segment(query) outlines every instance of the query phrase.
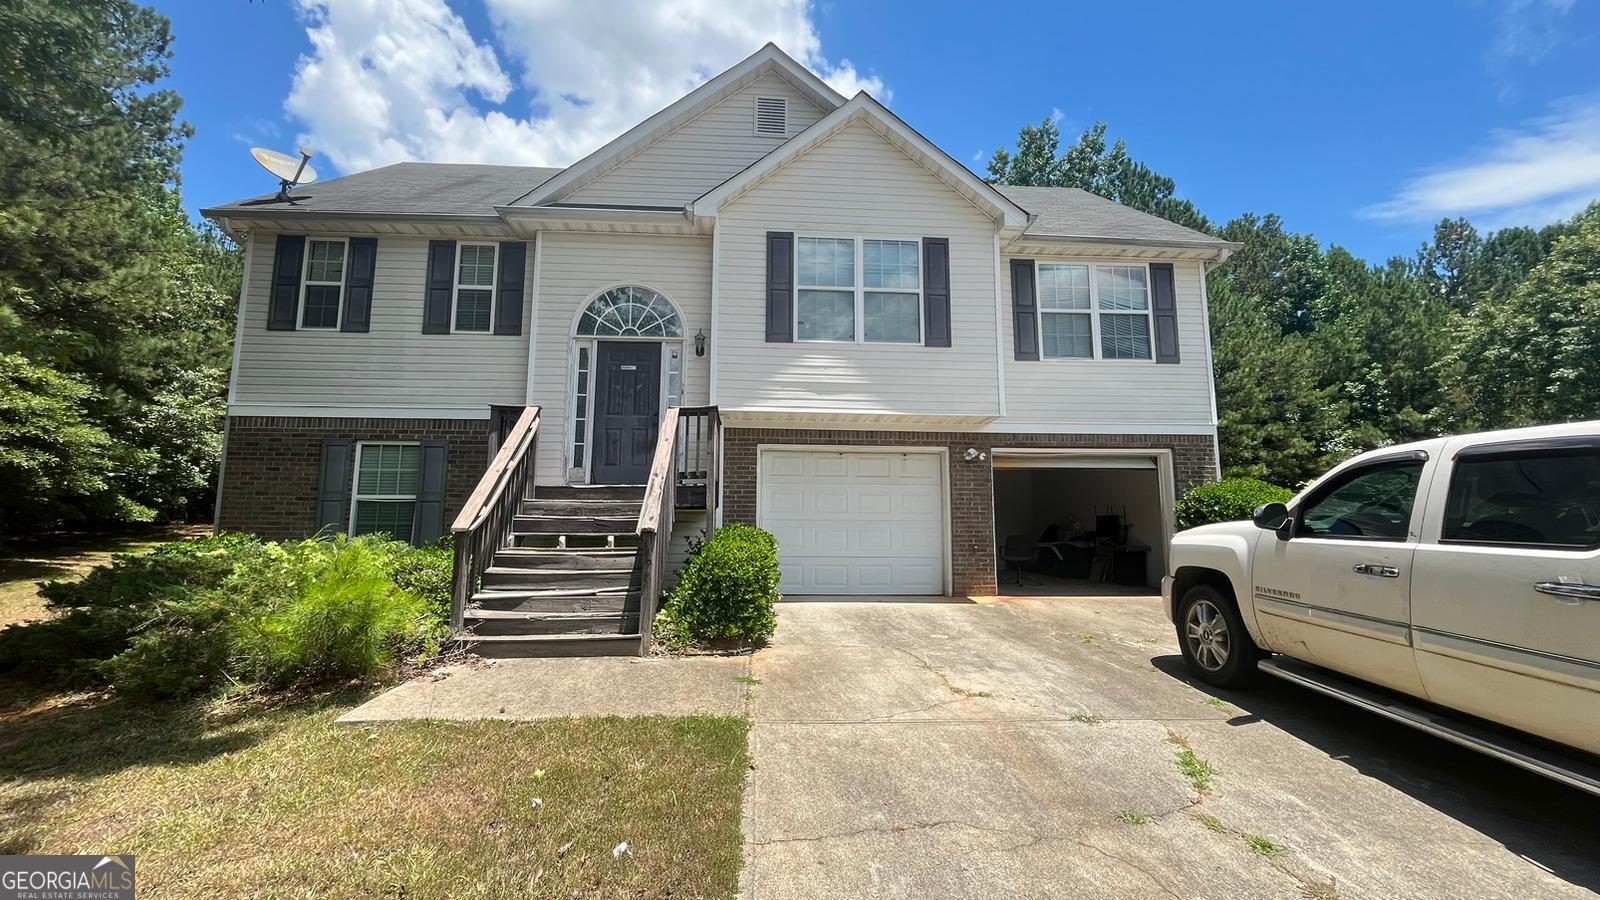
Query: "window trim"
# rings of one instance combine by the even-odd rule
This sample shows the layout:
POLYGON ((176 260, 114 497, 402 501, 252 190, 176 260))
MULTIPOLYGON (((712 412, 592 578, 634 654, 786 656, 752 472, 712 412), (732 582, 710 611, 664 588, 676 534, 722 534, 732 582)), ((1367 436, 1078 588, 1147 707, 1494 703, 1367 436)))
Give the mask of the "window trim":
POLYGON ((1156 363, 1156 353, 1153 320, 1153 283, 1148 262, 1124 260, 1041 259, 1035 261, 1035 315, 1039 349, 1039 361, 1065 363, 1104 362, 1139 365, 1156 363), (1085 310, 1045 310, 1038 286, 1040 273, 1044 266, 1083 266, 1089 269, 1090 306, 1085 310), (1143 312, 1100 309, 1097 270, 1102 267, 1143 268, 1146 276, 1147 307, 1143 312), (1055 357, 1045 354, 1043 323, 1045 315, 1090 315, 1092 356, 1088 357, 1055 357), (1104 356, 1101 335, 1101 315, 1120 316, 1142 316, 1145 321, 1150 356, 1142 359, 1109 358, 1104 356))
MULTIPOLYGON (((416 504, 419 500, 420 494, 404 495, 362 495, 359 490, 362 454, 368 446, 415 446, 420 448, 422 442, 416 441, 373 440, 371 441, 356 441, 351 474, 351 497, 349 519, 345 533, 354 537, 359 504, 363 500, 375 502, 393 502, 408 501, 416 504)), ((415 528, 415 521, 413 527, 413 539, 415 528)))
POLYGON ((349 237, 327 237, 307 236, 301 273, 299 293, 296 312, 296 330, 337 331, 341 329, 343 322, 344 307, 349 271, 349 237), (335 317, 335 324, 328 326, 307 326, 304 317, 309 286, 338 286, 338 301, 335 317), (309 273, 312 255, 312 246, 316 243, 336 243, 342 246, 341 280, 337 283, 324 281, 310 282, 309 273))
POLYGON ((1338 473, 1337 477, 1315 486, 1302 502, 1297 502, 1291 512, 1293 527, 1291 534, 1292 540, 1336 540, 1372 543, 1404 544, 1415 543, 1413 526, 1420 511, 1418 501, 1423 496, 1424 478, 1428 464, 1428 455, 1421 451, 1389 454, 1354 465, 1338 473), (1302 532, 1305 511, 1328 495, 1366 472, 1402 463, 1418 463, 1423 467, 1419 471, 1415 497, 1406 524, 1406 536, 1398 539, 1380 536, 1307 534, 1302 532))
POLYGON ((486 335, 494 333, 494 329, 497 303, 498 280, 501 258, 498 243, 483 241, 456 241, 456 247, 452 285, 450 319, 451 333, 486 335), (457 329, 457 318, 459 294, 463 287, 472 290, 488 290, 490 294, 490 314, 488 327, 484 329, 457 329), (461 280, 461 250, 467 246, 480 247, 490 247, 493 253, 493 264, 490 284, 486 287, 479 285, 462 285, 461 280))
POLYGON ((1596 437, 1590 435, 1565 438, 1535 439, 1471 445, 1456 452, 1452 460, 1451 472, 1445 491, 1438 530, 1437 541, 1440 545, 1531 550, 1588 555, 1600 549, 1600 541, 1588 544, 1539 543, 1485 540, 1444 537, 1450 523, 1450 504, 1462 475, 1462 464, 1492 463, 1510 458, 1553 457, 1592 455, 1597 451, 1596 437))
POLYGON ((876 348, 901 348, 924 347, 926 342, 925 255, 922 239, 894 235, 797 232, 794 236, 794 251, 792 255, 792 280, 794 295, 791 317, 791 329, 796 343, 870 345, 876 348), (806 290, 844 292, 848 289, 842 286, 804 285, 800 281, 799 248, 801 239, 822 240, 848 240, 853 242, 854 284, 849 290, 853 291, 854 311, 854 338, 848 341, 840 340, 810 339, 800 337, 799 318, 800 292, 806 290), (918 321, 918 337, 916 341, 874 341, 865 339, 865 293, 895 293, 915 296, 918 321), (864 246, 866 241, 914 244, 917 252, 918 284, 915 290, 900 288, 867 288, 864 283, 864 246))

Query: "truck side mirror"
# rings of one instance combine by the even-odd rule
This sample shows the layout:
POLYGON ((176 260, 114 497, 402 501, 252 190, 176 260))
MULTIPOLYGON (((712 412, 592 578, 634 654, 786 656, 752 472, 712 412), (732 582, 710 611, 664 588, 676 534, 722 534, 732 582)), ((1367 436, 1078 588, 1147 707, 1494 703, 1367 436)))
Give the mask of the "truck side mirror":
POLYGON ((1287 537, 1283 530, 1285 525, 1290 521, 1290 515, 1286 505, 1280 502, 1275 502, 1262 505, 1255 510, 1253 517, 1253 523, 1259 528, 1264 530, 1277 531, 1281 539, 1287 537))

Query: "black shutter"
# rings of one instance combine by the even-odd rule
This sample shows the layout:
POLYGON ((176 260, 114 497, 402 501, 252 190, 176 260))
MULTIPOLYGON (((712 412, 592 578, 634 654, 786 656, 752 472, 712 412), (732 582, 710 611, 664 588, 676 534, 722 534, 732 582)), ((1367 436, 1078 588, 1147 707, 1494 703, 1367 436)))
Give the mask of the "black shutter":
POLYGON ((788 232, 767 232, 766 342, 792 342, 794 338, 793 327, 794 315, 793 311, 794 295, 793 287, 794 267, 793 259, 794 235, 788 232))
POLYGON ((499 246, 500 259, 493 333, 497 335, 520 335, 524 308, 527 242, 501 242, 499 246))
POLYGON ((422 333, 435 334, 449 333, 451 329, 451 311, 456 249, 455 241, 436 241, 429 241, 429 250, 422 327, 422 333))
POLYGON ((1014 326, 1015 359, 1020 360, 1040 360, 1040 354, 1037 330, 1038 320, 1037 316, 1035 266, 1033 260, 1015 259, 1011 262, 1012 293, 1014 326))
POLYGON ((271 330, 296 330, 303 263, 306 240, 305 236, 277 235, 274 265, 270 295, 267 328, 271 330))
POLYGON ((444 504, 447 475, 448 445, 445 440, 423 441, 420 447, 417 497, 412 542, 417 545, 429 544, 439 539, 444 532, 444 504))
POLYGON ((352 472, 352 441, 347 439, 327 439, 322 443, 316 522, 318 532, 328 535, 346 532, 349 520, 349 504, 353 487, 352 472))
POLYGON ((1174 280, 1174 266, 1170 263, 1151 263, 1149 267, 1151 274, 1151 290, 1156 363, 1176 364, 1180 362, 1174 280))
POLYGON ((349 262, 346 273, 346 295, 341 330, 347 332, 369 332, 377 246, 377 238, 351 238, 349 242, 349 262))
POLYGON ((951 347, 950 306, 950 279, 949 242, 947 238, 923 238, 923 282, 925 321, 924 331, 926 347, 951 347))

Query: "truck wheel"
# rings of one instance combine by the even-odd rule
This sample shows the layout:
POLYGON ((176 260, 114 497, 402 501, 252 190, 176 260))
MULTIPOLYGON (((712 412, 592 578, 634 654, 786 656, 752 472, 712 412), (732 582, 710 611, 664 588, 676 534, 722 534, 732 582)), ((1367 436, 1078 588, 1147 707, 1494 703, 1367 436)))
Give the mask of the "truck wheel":
POLYGON ((1179 604, 1177 634, 1186 665, 1191 674, 1207 683, 1224 687, 1234 687, 1249 683, 1257 674, 1256 663, 1262 654, 1249 635, 1233 601, 1221 591, 1209 585, 1197 585, 1185 592, 1179 604))

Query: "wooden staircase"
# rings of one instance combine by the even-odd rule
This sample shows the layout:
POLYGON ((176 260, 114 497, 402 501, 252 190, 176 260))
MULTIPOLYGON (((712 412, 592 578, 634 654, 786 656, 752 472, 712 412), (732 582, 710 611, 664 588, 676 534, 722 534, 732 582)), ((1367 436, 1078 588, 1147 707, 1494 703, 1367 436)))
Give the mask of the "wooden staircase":
POLYGON ((536 498, 523 500, 511 523, 512 545, 496 551, 464 610, 458 639, 474 653, 489 656, 635 655, 641 644, 639 600, 641 570, 636 529, 644 492, 643 487, 570 488, 540 487, 536 498))
POLYGON ((535 487, 534 478, 540 408, 524 408, 452 526, 455 559, 451 618, 455 639, 471 651, 486 656, 569 656, 645 654, 648 650, 650 631, 660 601, 676 509, 703 509, 714 515, 722 435, 717 407, 671 407, 664 412, 647 484, 642 487, 535 487))

